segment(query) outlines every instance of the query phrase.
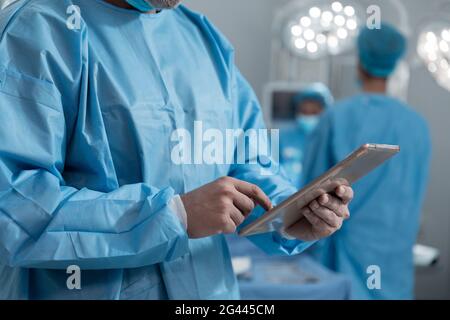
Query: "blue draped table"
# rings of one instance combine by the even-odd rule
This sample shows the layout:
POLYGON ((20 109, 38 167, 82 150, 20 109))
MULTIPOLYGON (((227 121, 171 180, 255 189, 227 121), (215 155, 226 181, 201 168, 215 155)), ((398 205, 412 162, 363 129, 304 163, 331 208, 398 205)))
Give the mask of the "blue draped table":
POLYGON ((250 258, 252 264, 249 272, 238 277, 241 295, 242 300, 340 300, 349 299, 351 287, 350 282, 345 276, 335 273, 329 270, 316 262, 306 254, 292 257, 267 256, 267 255, 245 238, 240 238, 234 235, 226 237, 233 257, 246 257, 250 258))

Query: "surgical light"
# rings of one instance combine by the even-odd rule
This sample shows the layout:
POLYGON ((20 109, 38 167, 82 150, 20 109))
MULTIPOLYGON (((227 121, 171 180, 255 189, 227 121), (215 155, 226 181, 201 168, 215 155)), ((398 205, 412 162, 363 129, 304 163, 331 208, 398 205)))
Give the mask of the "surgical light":
POLYGON ((307 46, 307 50, 312 53, 314 53, 318 51, 318 45, 314 42, 309 42, 307 46))
POLYGON ((342 39, 346 39, 348 35, 348 31, 346 29, 342 28, 340 28, 339 30, 338 28, 337 34, 338 38, 342 39))
POLYGON ((450 30, 444 30, 441 32, 441 36, 443 39, 444 40, 448 42, 450 42, 450 30))
POLYGON ((333 11, 337 12, 341 12, 343 8, 343 5, 339 2, 337 1, 332 3, 332 7, 333 11))
POLYGON ((441 40, 439 44, 439 46, 442 52, 446 52, 445 53, 449 51, 449 43, 447 41, 443 40, 441 40))
POLYGON ((303 31, 301 27, 299 25, 295 25, 291 27, 291 32, 293 36, 297 37, 301 35, 303 31))
POLYGON ((431 73, 435 73, 437 71, 437 67, 435 63, 431 63, 428 65, 428 69, 431 73))
POLYGON ((352 19, 351 19, 347 20, 347 21, 346 25, 348 29, 354 31, 352 30, 356 30, 358 26, 356 20, 352 19))
POLYGON ((428 54, 428 58, 430 61, 434 61, 433 62, 437 60, 438 58, 437 54, 435 52, 431 52, 428 54))
POLYGON ((338 46, 339 42, 339 41, 336 37, 332 36, 328 38, 328 45, 332 48, 336 48, 338 46))
POLYGON ((335 24, 340 27, 344 26, 346 24, 346 20, 344 16, 340 15, 337 15, 334 19, 335 24))
POLYGON ((344 13, 349 17, 353 17, 355 15, 355 11, 354 7, 350 6, 346 6, 344 9, 344 13))
POLYGON ((432 23, 426 26, 419 36, 417 47, 417 51, 419 56, 427 68, 439 85, 450 91, 450 72, 449 68, 450 64, 450 22, 444 21, 433 21, 432 23))
POLYGON ((316 38, 317 43, 320 44, 325 44, 327 40, 327 38, 324 34, 320 33, 322 34, 318 34, 316 38))
POLYGON ((313 18, 319 18, 321 15, 321 9, 317 7, 312 7, 309 11, 309 15, 313 18))
POLYGON ((309 6, 304 6, 300 11, 293 14, 291 19, 287 20, 288 24, 288 35, 285 39, 291 51, 300 56, 308 58, 319 58, 330 54, 334 55, 339 54, 354 46, 355 41, 364 11, 351 1, 347 1, 321 2, 323 3, 309 6))
POLYGON ((306 46, 306 41, 303 39, 296 39, 295 42, 295 46, 296 48, 301 50, 305 48, 306 46))
POLYGON ((311 23, 311 19, 308 17, 302 17, 300 21, 300 24, 304 27, 310 27, 312 22, 311 23))
POLYGON ((313 30, 309 29, 307 29, 304 33, 304 38, 307 40, 313 40, 315 37, 315 32, 313 30))
POLYGON ((334 16, 332 12, 331 11, 327 11, 323 12, 322 16, 322 20, 328 22, 332 23, 330 22, 333 20, 334 16))
POLYGON ((432 32, 427 32, 426 37, 427 41, 431 43, 433 43, 437 41, 437 36, 432 32))

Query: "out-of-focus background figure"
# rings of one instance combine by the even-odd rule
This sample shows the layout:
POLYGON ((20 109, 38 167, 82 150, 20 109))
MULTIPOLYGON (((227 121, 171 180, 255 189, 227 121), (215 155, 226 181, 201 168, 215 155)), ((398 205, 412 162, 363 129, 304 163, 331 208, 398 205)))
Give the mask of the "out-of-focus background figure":
MULTIPOLYGON (((410 206, 409 222, 406 226, 398 226, 398 231, 407 234, 404 241, 392 247, 393 251, 403 247, 403 252, 392 259, 397 261, 407 276, 399 278, 400 282, 415 276, 414 297, 420 299, 450 299, 450 198, 448 194, 450 147, 448 121, 450 116, 450 0, 423 1, 419 0, 236 0, 186 0, 187 5, 204 13, 222 30, 235 46, 237 64, 254 88, 263 105, 267 125, 281 131, 281 146, 285 140, 284 133, 293 124, 292 98, 310 84, 319 82, 328 87, 336 101, 348 101, 351 96, 362 103, 349 118, 359 120, 358 127, 345 132, 350 135, 342 142, 343 134, 330 133, 327 147, 342 143, 342 150, 332 158, 341 157, 350 145, 359 141, 361 133, 370 139, 370 128, 388 136, 395 127, 410 131, 411 139, 418 139, 417 149, 422 150, 421 142, 426 141, 424 120, 428 125, 432 149, 429 183, 427 187, 419 185, 426 166, 425 155, 420 155, 408 165, 402 166, 394 176, 381 176, 375 185, 374 197, 379 197, 384 183, 398 196, 394 202, 386 191, 386 200, 380 203, 381 213, 391 206, 398 209, 399 220, 410 206), (386 84, 386 92, 375 93, 365 100, 362 82, 370 70, 378 77, 373 64, 366 65, 364 70, 357 39, 365 26, 377 28, 381 22, 389 24, 399 31, 408 43, 402 60, 396 60, 395 69, 390 71, 386 84), (385 120, 386 114, 382 111, 375 117, 370 115, 377 105, 384 111, 397 113, 397 120, 385 120), (412 199, 406 196, 411 188, 426 189, 422 207, 419 193, 412 199), (411 237, 420 229, 413 252, 414 268, 411 264, 411 237), (408 181, 396 181, 407 169, 415 177, 408 181), (417 126, 407 124, 417 120, 417 126), (421 216, 419 229, 418 216, 420 211, 421 216), (392 190, 393 183, 398 187, 392 190)), ((319 276, 319 265, 286 259, 282 269, 279 264, 273 265, 273 260, 259 260, 240 242, 231 248, 233 255, 246 256, 238 265, 247 267, 239 286, 244 298, 268 298, 287 297, 308 299, 318 297, 311 292, 320 293, 321 298, 340 299, 347 296, 348 290, 341 280, 345 274, 329 270, 325 276, 319 276), (300 270, 318 279, 317 283, 301 283, 295 280, 300 270), (284 269, 282 280, 271 271, 284 269)), ((387 256, 381 254, 388 244, 374 242, 373 247, 381 252, 365 268, 360 280, 360 293, 369 298, 390 298, 382 295, 387 291, 398 291, 393 283, 391 271, 382 268, 387 256), (367 285, 377 264, 380 268, 381 291, 374 286, 371 291, 367 285)), ((351 220, 363 219, 361 214, 363 202, 374 205, 374 199, 361 191, 356 193, 351 220)), ((411 297, 412 281, 407 280, 404 288, 397 293, 402 297, 411 297)), ((363 231, 356 230, 352 240, 358 239, 362 243, 371 241, 363 231)), ((404 161, 410 147, 406 144, 392 166, 404 161)), ((337 113, 340 103, 328 109, 324 113, 337 113)), ((358 186, 371 182, 378 173, 374 173, 358 186)), ((390 216, 382 216, 385 224, 394 223, 390 216)), ((367 223, 380 223, 376 213, 367 223)), ((330 116, 325 115, 322 122, 328 122, 330 116)), ((363 253, 356 258, 367 259, 363 253)), ((339 119, 343 124, 351 121, 339 119)), ((302 175, 308 170, 303 167, 302 175)), ((384 141, 363 141, 380 143, 384 141)))
POLYGON ((356 201, 351 207, 352 219, 334 236, 316 245, 313 250, 320 261, 330 269, 350 276, 352 280, 352 294, 355 299, 412 299, 414 286, 413 248, 417 237, 423 201, 428 180, 428 174, 431 152, 431 143, 428 127, 424 119, 409 106, 392 97, 387 97, 387 82, 406 50, 406 39, 392 26, 383 23, 380 29, 370 30, 364 27, 359 35, 357 42, 359 57, 358 78, 362 87, 363 93, 337 103, 333 109, 328 112, 312 137, 306 151, 304 176, 305 182, 309 182, 339 162, 360 145, 372 142, 402 146, 400 155, 384 165, 355 185, 356 201), (367 285, 368 267, 375 272, 383 273, 382 287, 377 290, 367 285))
POLYGON ((301 184, 302 166, 304 154, 304 149, 308 139, 317 126, 321 118, 321 114, 333 104, 333 97, 329 89, 323 83, 315 83, 306 87, 293 96, 292 101, 292 107, 295 113, 295 123, 285 128, 280 131, 280 162, 287 176, 296 187, 300 188, 301 184))

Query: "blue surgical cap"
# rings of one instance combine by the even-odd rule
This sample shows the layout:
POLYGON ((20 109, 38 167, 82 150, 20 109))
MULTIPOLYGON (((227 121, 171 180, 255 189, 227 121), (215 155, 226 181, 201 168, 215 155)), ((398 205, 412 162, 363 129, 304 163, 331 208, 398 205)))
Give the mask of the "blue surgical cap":
POLYGON ((328 87, 321 83, 314 83, 304 88, 304 89, 294 96, 293 103, 295 108, 304 101, 309 100, 316 101, 320 103, 325 110, 334 103, 334 99, 328 87))
POLYGON ((363 28, 360 33, 357 41, 360 63, 364 70, 371 76, 385 78, 389 77, 394 71, 398 62, 405 54, 407 47, 407 40, 403 35, 392 26, 383 23, 380 29, 373 29, 363 28))

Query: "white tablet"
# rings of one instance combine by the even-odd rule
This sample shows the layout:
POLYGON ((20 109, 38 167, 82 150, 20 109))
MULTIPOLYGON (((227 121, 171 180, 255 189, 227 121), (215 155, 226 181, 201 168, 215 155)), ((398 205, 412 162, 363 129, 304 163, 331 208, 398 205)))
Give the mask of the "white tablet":
POLYGON ((239 236, 247 236, 274 231, 282 232, 297 222, 302 218, 301 210, 323 194, 333 192, 340 184, 351 185, 355 182, 369 173, 395 155, 400 151, 400 147, 392 145, 368 144, 362 146, 345 159, 308 185, 303 189, 293 195, 269 211, 255 221, 240 230, 239 236))

